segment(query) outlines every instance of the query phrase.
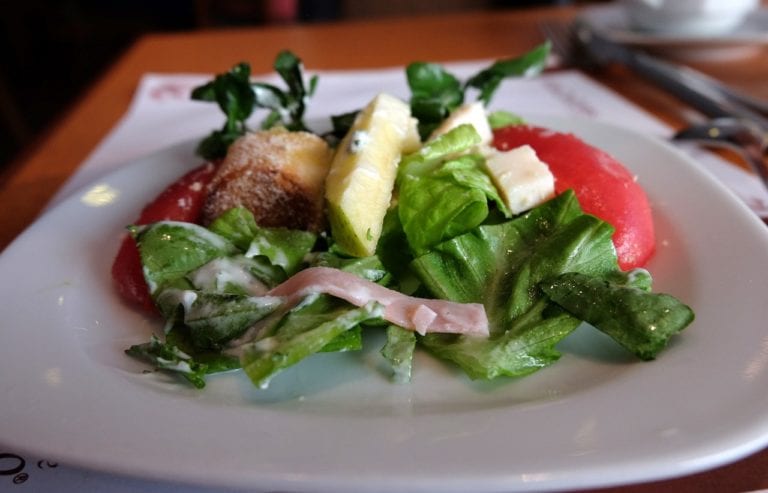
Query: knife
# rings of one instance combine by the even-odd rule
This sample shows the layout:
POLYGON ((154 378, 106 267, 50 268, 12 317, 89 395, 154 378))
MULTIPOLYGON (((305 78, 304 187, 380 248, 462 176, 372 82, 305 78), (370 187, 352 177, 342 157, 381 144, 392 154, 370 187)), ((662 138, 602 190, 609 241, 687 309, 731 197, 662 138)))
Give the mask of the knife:
MULTIPOLYGON (((732 117, 753 121, 768 137, 768 117, 747 103, 749 97, 745 97, 721 83, 692 69, 672 63, 612 41, 597 33, 583 23, 576 23, 574 34, 580 47, 591 61, 599 65, 618 63, 624 65, 638 75, 649 80, 711 118, 732 117)), ((757 105, 764 104, 758 100, 757 105)))

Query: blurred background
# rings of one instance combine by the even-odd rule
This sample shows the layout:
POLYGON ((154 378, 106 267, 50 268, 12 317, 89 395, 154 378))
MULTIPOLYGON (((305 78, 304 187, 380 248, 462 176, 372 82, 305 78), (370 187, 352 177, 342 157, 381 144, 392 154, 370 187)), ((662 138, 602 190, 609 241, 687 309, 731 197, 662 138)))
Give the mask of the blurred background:
POLYGON ((135 39, 147 32, 188 30, 234 26, 326 21, 457 11, 474 9, 529 8, 536 5, 576 3, 576 0, 140 0, 25 0, 2 2, 3 14, 0 18, 0 42, 5 47, 0 62, 0 171, 36 140, 78 97, 135 39))

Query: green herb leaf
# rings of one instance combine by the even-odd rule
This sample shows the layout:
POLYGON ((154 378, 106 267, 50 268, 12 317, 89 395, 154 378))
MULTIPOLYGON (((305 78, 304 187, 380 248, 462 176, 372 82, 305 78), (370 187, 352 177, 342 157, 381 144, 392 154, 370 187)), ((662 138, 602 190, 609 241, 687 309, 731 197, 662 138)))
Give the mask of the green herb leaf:
POLYGON ((289 51, 281 51, 274 62, 274 68, 287 85, 287 91, 270 84, 250 81, 251 69, 247 63, 237 64, 227 72, 217 75, 214 80, 192 90, 192 99, 201 101, 216 102, 227 118, 222 129, 214 131, 197 146, 197 153, 207 159, 215 159, 224 157, 230 144, 248 131, 246 122, 256 108, 268 109, 269 113, 262 122, 261 128, 267 129, 279 124, 291 130, 307 130, 303 119, 307 100, 315 91, 317 84, 317 76, 311 78, 308 89, 304 84, 301 60, 289 51))
POLYGON ((694 320, 693 310, 668 294, 652 293, 642 289, 620 284, 596 277, 573 272, 569 272, 541 283, 540 287, 550 298, 575 316, 589 323, 611 337, 628 350, 643 360, 653 360, 667 344, 670 338, 682 330, 694 320))
POLYGON ((134 233, 139 249, 145 276, 153 296, 168 286, 176 286, 176 281, 183 280, 188 273, 202 266, 215 258, 237 253, 236 247, 224 238, 200 226, 188 223, 164 221, 134 229, 134 233))
POLYGON ((448 116, 451 111, 461 105, 464 100, 464 93, 458 79, 438 64, 419 62, 409 64, 406 69, 407 81, 412 93, 410 103, 413 116, 419 120, 419 132, 423 140, 448 116))
POLYGON ((481 91, 478 98, 487 106, 502 80, 509 77, 534 75, 540 72, 543 68, 550 50, 550 44, 548 41, 519 57, 498 61, 474 75, 462 84, 456 77, 437 64, 421 62, 412 63, 406 69, 407 80, 412 94, 410 101, 412 115, 419 120, 419 132, 424 141, 450 113, 464 103, 467 88, 475 88, 481 91))
POLYGON ((466 81, 464 85, 465 89, 471 87, 481 90, 478 100, 482 100, 485 105, 489 104, 496 90, 503 79, 515 76, 535 76, 543 70, 552 43, 548 41, 519 57, 498 61, 476 74, 466 81))

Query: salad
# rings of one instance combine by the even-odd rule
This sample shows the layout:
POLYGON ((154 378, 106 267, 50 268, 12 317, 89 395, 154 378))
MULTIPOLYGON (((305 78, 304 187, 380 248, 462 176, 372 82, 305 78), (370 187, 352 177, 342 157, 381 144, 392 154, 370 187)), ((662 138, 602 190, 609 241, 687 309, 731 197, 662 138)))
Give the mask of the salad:
POLYGON ((125 351, 162 371, 175 373, 196 387, 204 387, 208 375, 240 369, 260 388, 266 387, 279 372, 318 352, 360 350, 366 333, 379 330, 387 334, 381 353, 399 383, 411 380, 414 351, 418 348, 461 368, 472 379, 525 376, 559 360, 558 343, 584 322, 603 332, 641 360, 653 360, 695 317, 690 308, 670 295, 651 292, 652 276, 642 267, 655 250, 648 200, 633 176, 613 158, 570 135, 530 126, 512 113, 484 110, 505 77, 534 75, 542 69, 550 46, 546 43, 519 57, 498 61, 463 82, 437 64, 416 62, 405 69, 411 96, 407 101, 387 94, 376 95, 364 109, 331 117, 331 132, 314 133, 304 121, 304 111, 319 81, 316 77, 305 80, 300 59, 288 51, 279 54, 274 66, 287 88, 251 81, 249 65, 242 63, 192 92, 193 99, 217 103, 226 115, 225 125, 201 141, 197 152, 207 161, 175 182, 145 208, 121 246, 111 271, 118 290, 127 301, 164 319, 163 333, 125 351), (267 110, 259 130, 248 127, 254 110, 267 110))

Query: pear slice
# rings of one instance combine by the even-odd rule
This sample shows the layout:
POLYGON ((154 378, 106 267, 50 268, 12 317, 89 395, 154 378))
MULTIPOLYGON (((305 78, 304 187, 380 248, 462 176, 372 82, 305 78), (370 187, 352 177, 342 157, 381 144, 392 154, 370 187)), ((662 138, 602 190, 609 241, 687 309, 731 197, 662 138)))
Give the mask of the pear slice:
POLYGON ((379 94, 360 112, 348 133, 339 144, 326 179, 326 189, 325 194, 328 207, 328 214, 334 240, 342 250, 353 256, 364 257, 374 254, 382 229, 383 220, 390 203, 401 154, 415 151, 420 145, 416 120, 411 117, 409 105, 401 100, 388 94, 379 94))

